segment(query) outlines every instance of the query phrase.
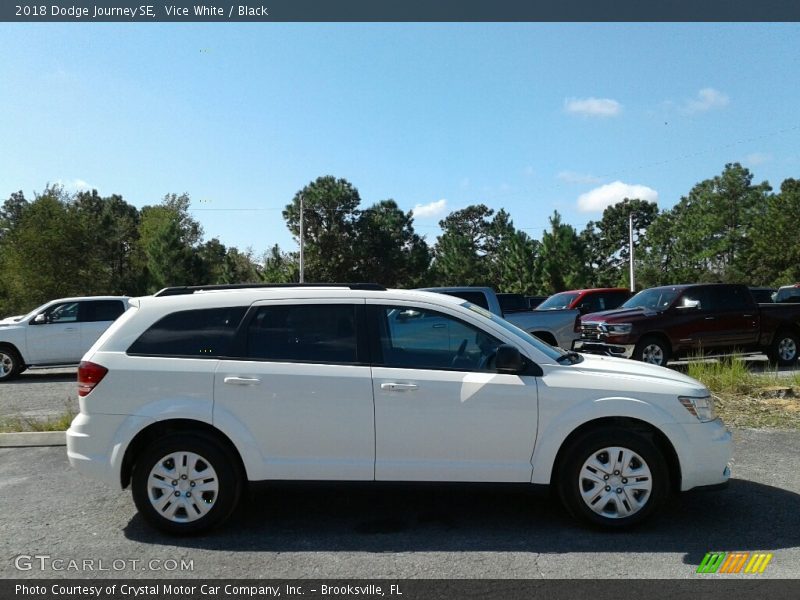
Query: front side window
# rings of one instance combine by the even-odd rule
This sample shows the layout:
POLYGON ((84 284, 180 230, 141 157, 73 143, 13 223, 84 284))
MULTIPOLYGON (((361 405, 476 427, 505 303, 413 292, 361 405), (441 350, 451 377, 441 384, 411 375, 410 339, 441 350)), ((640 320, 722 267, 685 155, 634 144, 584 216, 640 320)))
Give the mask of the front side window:
POLYGON ((634 296, 622 304, 621 308, 644 308, 659 311, 666 310, 673 302, 680 292, 680 288, 672 288, 662 287, 660 288, 653 288, 639 292, 634 296))
POLYGON ((430 369, 450 369, 472 371, 494 371, 491 361, 497 348, 502 342, 480 329, 448 315, 434 311, 416 308, 382 306, 377 308, 382 364, 387 367, 430 369))
POLYGON ((246 307, 218 308, 181 311, 165 316, 150 327, 129 347, 127 354, 137 355, 211 358, 229 355, 237 328, 246 311, 246 307))
POLYGON ((261 306, 247 327, 246 358, 263 360, 336 364, 353 364, 358 362, 357 347, 355 306, 347 304, 308 304, 304 305, 281 305, 261 306))
POLYGON ((46 310, 44 314, 45 316, 44 321, 47 323, 65 323, 76 322, 78 319, 79 302, 68 302, 55 305, 46 310))

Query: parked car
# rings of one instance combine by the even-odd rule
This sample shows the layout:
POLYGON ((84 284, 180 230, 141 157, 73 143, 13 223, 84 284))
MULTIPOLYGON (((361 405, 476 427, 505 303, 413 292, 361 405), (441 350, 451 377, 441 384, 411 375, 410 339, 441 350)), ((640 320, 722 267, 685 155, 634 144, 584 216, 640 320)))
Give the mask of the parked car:
POLYGON ((581 339, 575 344, 578 350, 636 359, 663 366, 672 358, 696 355, 718 355, 734 353, 766 353, 777 365, 791 365, 797 362, 800 345, 800 307, 774 304, 756 304, 746 286, 731 284, 695 284, 657 287, 640 292, 616 310, 584 315, 581 319, 581 339))
POLYGON ((605 357, 585 356, 552 347, 477 305, 449 295, 409 290, 391 290, 364 284, 338 287, 180 288, 161 296, 132 299, 132 308, 111 326, 82 358, 78 379, 80 410, 67 433, 67 455, 74 468, 115 486, 131 487, 134 501, 145 522, 171 533, 194 533, 222 523, 233 512, 248 481, 281 480, 502 482, 553 485, 570 513, 591 523, 615 529, 635 525, 654 512, 673 491, 724 486, 730 477, 731 435, 716 416, 708 388, 686 375, 658 367, 605 357), (423 330, 397 316, 405 312, 439 320, 442 326, 423 330))
POLYGON ((63 298, 49 302, 35 309, 26 315, 8 318, 0 322, 0 383, 10 380, 29 368, 78 365, 81 357, 109 326, 118 317, 128 308, 128 298, 121 296, 94 296, 87 297, 63 298))
POLYGON ((545 312, 532 311, 512 313, 508 314, 503 311, 496 294, 492 288, 486 287, 477 287, 463 286, 461 287, 440 287, 422 288, 427 291, 451 295, 468 301, 506 319, 523 330, 554 346, 558 346, 565 349, 571 349, 574 342, 579 336, 579 313, 577 309, 568 309, 549 313, 545 312))
POLYGON ((774 302, 779 303, 796 303, 800 302, 800 282, 792 285, 783 286, 778 289, 774 297, 774 302))
POLYGON ((617 308, 631 296, 631 292, 626 288, 592 288, 566 291, 554 294, 537 306, 536 310, 578 309, 583 314, 613 309, 617 308))
POLYGON ((751 295, 756 303, 772 303, 776 291, 775 288, 763 287, 749 287, 751 295))

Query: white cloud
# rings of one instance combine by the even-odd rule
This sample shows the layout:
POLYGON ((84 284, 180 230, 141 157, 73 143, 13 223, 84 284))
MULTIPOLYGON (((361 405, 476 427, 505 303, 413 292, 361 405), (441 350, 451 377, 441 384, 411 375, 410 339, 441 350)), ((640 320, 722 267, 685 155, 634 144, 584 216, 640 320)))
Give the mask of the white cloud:
POLYGON ((589 174, 585 174, 572 171, 562 171, 557 174, 557 178, 565 183, 574 184, 595 185, 601 183, 602 179, 589 174))
POLYGON ((56 181, 56 184, 61 186, 68 192, 73 192, 86 191, 92 189, 96 189, 96 186, 91 185, 82 179, 77 178, 70 180, 64 181, 60 180, 56 181))
POLYGON ((688 100, 683 107, 684 112, 690 114, 694 114, 702 112, 706 112, 710 110, 723 108, 728 105, 730 100, 728 96, 717 90, 711 87, 700 89, 695 99, 688 100))
POLYGON ((658 192, 648 186, 627 184, 620 181, 616 181, 595 188, 579 196, 578 201, 578 207, 581 212, 601 212, 606 208, 619 202, 626 198, 633 199, 638 199, 655 202, 658 202, 658 192))
POLYGON ((447 199, 439 199, 441 200, 431 202, 427 204, 416 204, 412 210, 414 217, 427 218, 439 216, 445 212, 447 203, 447 199))
POLYGON ((771 161, 773 157, 769 154, 765 153, 757 152, 747 155, 744 159, 745 163, 750 166, 757 166, 771 161))
POLYGON ((604 118, 618 116, 622 110, 622 105, 617 101, 612 99, 591 97, 582 99, 574 98, 569 98, 564 101, 564 109, 567 113, 580 115, 586 117, 599 117, 604 118))

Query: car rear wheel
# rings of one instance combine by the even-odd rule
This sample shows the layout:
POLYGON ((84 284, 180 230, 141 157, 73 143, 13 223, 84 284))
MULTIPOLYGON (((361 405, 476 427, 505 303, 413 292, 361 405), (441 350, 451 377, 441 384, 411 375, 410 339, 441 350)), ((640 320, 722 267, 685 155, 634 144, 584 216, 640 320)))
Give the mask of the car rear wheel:
POLYGON ((21 358, 18 352, 12 347, 4 345, 0 347, 0 382, 4 382, 13 379, 25 369, 21 358))
POLYGON ((621 529, 635 525, 647 518, 665 499, 669 491, 668 473, 663 455, 649 439, 638 434, 622 429, 592 432, 576 442, 567 453, 559 475, 559 490, 562 501, 572 515, 589 523, 607 528, 621 529))
POLYGON ((133 470, 132 485, 133 498, 139 512, 146 521, 157 528, 168 533, 187 534, 199 533, 220 524, 228 518, 236 507, 241 494, 242 476, 236 462, 227 450, 213 440, 199 435, 179 433, 165 437, 148 448, 137 460, 133 470))
POLYGON ((670 349, 663 339, 653 336, 642 339, 636 346, 633 357, 637 360, 651 364, 662 366, 666 366, 670 357, 670 349))
POLYGON ((790 366, 794 364, 798 361, 798 353, 800 349, 800 341, 795 333, 788 331, 780 331, 775 336, 769 352, 769 356, 772 362, 780 366, 790 366))

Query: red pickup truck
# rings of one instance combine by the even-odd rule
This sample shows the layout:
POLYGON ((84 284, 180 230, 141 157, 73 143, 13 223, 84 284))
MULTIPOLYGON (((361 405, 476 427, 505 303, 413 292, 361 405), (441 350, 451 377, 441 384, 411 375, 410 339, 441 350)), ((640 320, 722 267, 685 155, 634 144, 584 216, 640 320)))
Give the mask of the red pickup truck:
POLYGON ((651 288, 638 293, 615 310, 587 314, 581 317, 581 335, 574 345, 575 350, 635 359, 663 366, 672 358, 697 355, 719 355, 735 353, 766 353, 773 362, 782 366, 796 364, 800 348, 800 305, 756 304, 746 286, 734 284, 690 284, 651 288))

